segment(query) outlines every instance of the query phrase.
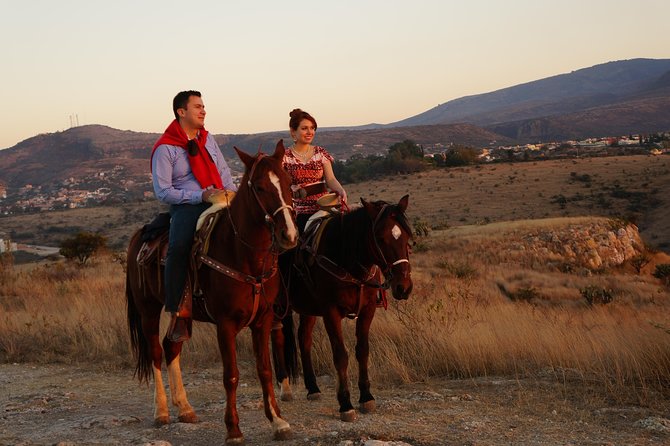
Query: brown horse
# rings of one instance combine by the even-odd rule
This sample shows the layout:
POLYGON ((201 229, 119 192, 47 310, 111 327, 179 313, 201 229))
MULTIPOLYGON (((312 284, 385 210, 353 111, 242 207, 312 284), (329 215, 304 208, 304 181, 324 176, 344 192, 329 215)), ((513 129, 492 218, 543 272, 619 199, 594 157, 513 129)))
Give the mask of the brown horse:
MULTIPOLYGON (((362 413, 375 411, 375 401, 371 393, 368 375, 369 331, 379 300, 380 289, 390 287, 394 298, 400 300, 407 299, 412 291, 411 268, 409 261, 409 243, 413 236, 405 214, 408 204, 407 194, 395 206, 382 201, 368 202, 361 199, 362 207, 343 215, 330 218, 322 229, 321 239, 316 249, 306 242, 296 252, 297 263, 284 281, 288 284, 289 308, 301 315, 298 334, 304 379, 309 399, 318 399, 320 394, 311 360, 312 331, 317 317, 322 317, 330 342, 334 364, 337 371, 337 396, 341 421, 353 421, 357 416, 351 403, 347 372, 348 356, 344 343, 341 322, 344 317, 356 318, 356 341, 355 353, 359 366, 359 408, 362 413), (380 267, 387 281, 381 284, 380 267)), ((288 377, 297 378, 297 356, 293 326, 293 316, 290 310, 283 320, 283 328, 272 330, 273 354, 276 376, 281 388, 281 400, 292 400, 288 377)))
MULTIPOLYGON (((269 351, 269 341, 273 318, 273 305, 280 286, 280 276, 277 272, 277 257, 280 249, 289 249, 296 245, 297 233, 290 191, 290 178, 281 166, 285 150, 281 139, 273 155, 267 156, 261 153, 251 156, 235 148, 246 169, 236 196, 222 214, 212 231, 208 252, 202 258, 204 264, 198 271, 198 282, 204 296, 205 308, 193 307, 193 316, 195 320, 215 323, 224 372, 224 384, 226 395, 225 423, 227 430, 226 444, 241 444, 245 441, 240 430, 236 402, 236 392, 239 379, 235 342, 237 334, 247 325, 251 330, 257 371, 262 387, 265 415, 271 422, 275 439, 282 439, 291 434, 289 424, 281 418, 272 383, 272 372, 269 351)), ((148 381, 152 374, 155 382, 154 418, 157 425, 169 423, 169 410, 161 373, 162 356, 165 352, 172 404, 178 408, 178 419, 182 422, 197 422, 197 417, 187 399, 182 380, 179 360, 182 343, 174 343, 165 337, 161 344, 159 340, 159 322, 164 301, 160 276, 157 265, 143 270, 136 260, 142 242, 139 230, 132 238, 128 249, 126 290, 128 319, 132 347, 137 360, 136 373, 141 382, 148 381)))

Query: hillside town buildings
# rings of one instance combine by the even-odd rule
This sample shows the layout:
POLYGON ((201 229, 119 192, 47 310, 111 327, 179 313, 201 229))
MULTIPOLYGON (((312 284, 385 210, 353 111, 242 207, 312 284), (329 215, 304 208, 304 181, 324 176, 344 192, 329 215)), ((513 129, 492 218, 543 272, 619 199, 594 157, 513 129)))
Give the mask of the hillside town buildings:
MULTIPOLYGON (((9 190, 0 184, 0 216, 16 214, 68 209, 98 205, 106 203, 117 204, 133 200, 145 200, 154 199, 149 172, 142 178, 125 178, 125 168, 117 165, 108 170, 102 170, 80 178, 70 177, 58 183, 49 185, 39 185, 27 184, 15 190, 9 190)), ((498 146, 494 140, 488 147, 480 148, 478 158, 481 163, 582 157, 636 154, 645 154, 660 155, 670 153, 670 133, 662 134, 663 144, 642 144, 642 136, 632 135, 619 137, 589 138, 584 140, 508 146, 498 146)), ((431 144, 422 144, 425 156, 430 157, 442 156, 455 145, 438 142, 431 144)), ((354 150, 363 153, 366 148, 361 144, 356 144, 354 150)), ((233 172, 237 182, 241 176, 241 172, 233 172)))

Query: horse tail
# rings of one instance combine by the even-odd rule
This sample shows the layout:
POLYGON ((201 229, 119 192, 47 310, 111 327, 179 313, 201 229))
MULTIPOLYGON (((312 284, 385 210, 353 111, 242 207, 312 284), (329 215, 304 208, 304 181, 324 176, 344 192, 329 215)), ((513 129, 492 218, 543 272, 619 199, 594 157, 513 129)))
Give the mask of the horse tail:
POLYGON ((299 377, 298 351, 294 326, 294 322, 293 311, 289 311, 282 321, 282 329, 285 339, 284 358, 287 369, 288 376, 291 383, 295 384, 299 377))
POLYGON ((147 339, 142 328, 142 322, 141 315, 136 306, 136 300, 137 296, 134 295, 131 284, 130 273, 130 269, 136 266, 131 262, 127 262, 126 289, 127 319, 128 323, 131 346, 133 354, 137 361, 135 369, 134 376, 137 376, 140 382, 148 382, 153 375, 151 356, 147 339))

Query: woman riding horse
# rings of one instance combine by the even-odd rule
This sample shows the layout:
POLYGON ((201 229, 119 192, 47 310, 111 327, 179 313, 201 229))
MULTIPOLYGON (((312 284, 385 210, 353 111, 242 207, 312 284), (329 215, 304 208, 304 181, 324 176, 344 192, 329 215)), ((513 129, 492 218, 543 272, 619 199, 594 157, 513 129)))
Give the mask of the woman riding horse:
MULTIPOLYGON (((344 343, 341 322, 344 317, 356 318, 356 358, 359 364, 360 411, 365 413, 375 410, 374 398, 370 392, 370 383, 368 377, 369 331, 378 303, 380 289, 390 287, 396 300, 407 299, 412 290, 411 269, 409 261, 409 243, 413 236, 405 214, 408 204, 407 194, 395 206, 382 201, 368 202, 361 200, 363 207, 342 215, 338 215, 319 222, 315 233, 321 234, 318 242, 311 243, 319 237, 313 236, 309 224, 306 235, 301 236, 302 244, 296 256, 296 261, 285 281, 288 285, 289 308, 301 315, 298 333, 305 386, 308 391, 308 399, 318 398, 320 394, 311 360, 312 331, 317 317, 322 317, 330 341, 333 359, 337 372, 337 394, 340 416, 343 421, 352 421, 356 415, 351 403, 347 372, 348 356, 344 343), (382 284, 380 270, 387 279, 382 284)), ((291 311, 283 320, 283 328, 272 331, 273 353, 277 378, 281 386, 282 400, 291 400, 288 376, 295 378, 297 374, 297 362, 293 329, 293 317, 291 311)))

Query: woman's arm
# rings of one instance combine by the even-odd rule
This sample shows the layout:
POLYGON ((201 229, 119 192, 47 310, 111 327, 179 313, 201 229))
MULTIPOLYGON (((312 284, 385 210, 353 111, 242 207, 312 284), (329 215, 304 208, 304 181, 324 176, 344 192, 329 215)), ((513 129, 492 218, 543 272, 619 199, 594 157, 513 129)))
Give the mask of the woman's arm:
POLYGON ((324 180, 328 188, 332 191, 339 195, 342 201, 346 203, 347 201, 347 197, 346 192, 339 182, 336 178, 334 174, 331 162, 327 159, 323 159, 324 180))

